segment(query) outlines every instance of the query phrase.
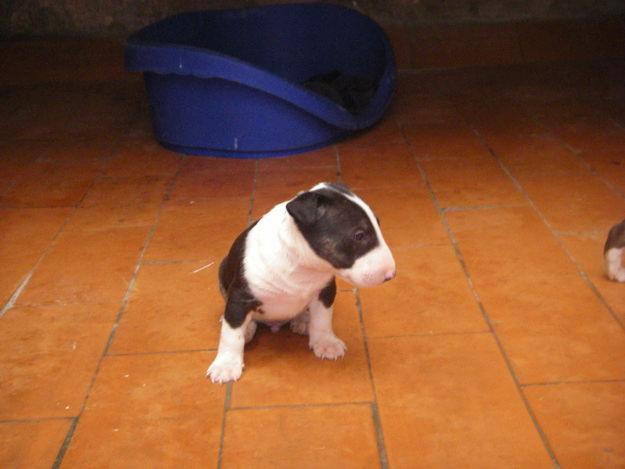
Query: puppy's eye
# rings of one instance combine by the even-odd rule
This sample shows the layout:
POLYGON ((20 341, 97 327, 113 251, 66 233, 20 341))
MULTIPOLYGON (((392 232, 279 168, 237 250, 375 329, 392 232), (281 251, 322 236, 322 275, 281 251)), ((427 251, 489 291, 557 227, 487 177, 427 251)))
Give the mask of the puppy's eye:
POLYGON ((360 230, 354 233, 354 239, 357 241, 361 241, 366 238, 366 234, 364 231, 360 230))

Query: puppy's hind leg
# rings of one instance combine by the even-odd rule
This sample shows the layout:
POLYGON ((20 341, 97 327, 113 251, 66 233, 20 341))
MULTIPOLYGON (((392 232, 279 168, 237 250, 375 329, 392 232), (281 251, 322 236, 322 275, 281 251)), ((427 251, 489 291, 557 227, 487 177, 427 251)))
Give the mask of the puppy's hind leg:
POLYGON ((246 328, 245 329, 244 340, 245 338, 245 344, 249 343, 253 338, 256 332, 257 328, 257 322, 253 320, 250 320, 246 328))
POLYGON ((308 335, 308 330, 310 319, 310 312, 307 307, 304 311, 294 318, 289 322, 289 326, 291 331, 297 334, 304 335, 308 335))

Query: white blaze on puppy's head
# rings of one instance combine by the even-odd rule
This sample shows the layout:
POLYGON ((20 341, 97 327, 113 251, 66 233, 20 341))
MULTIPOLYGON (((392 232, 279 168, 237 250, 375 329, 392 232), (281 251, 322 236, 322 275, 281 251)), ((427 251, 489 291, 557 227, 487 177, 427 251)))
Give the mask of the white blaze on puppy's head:
POLYGON ((326 183, 322 183, 315 186, 309 191, 299 195, 288 203, 286 207, 302 235, 316 255, 333 266, 337 274, 356 286, 372 286, 380 284, 393 278, 396 272, 396 266, 391 252, 381 232, 379 222, 368 205, 344 186, 326 183))

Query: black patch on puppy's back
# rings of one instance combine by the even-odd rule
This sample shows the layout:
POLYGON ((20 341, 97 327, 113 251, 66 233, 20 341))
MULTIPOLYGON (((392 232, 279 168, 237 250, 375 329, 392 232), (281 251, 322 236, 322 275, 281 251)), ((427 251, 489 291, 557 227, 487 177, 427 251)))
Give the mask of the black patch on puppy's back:
POLYGON ((233 328, 241 326, 249 312, 260 307, 262 303, 254 297, 249 288, 247 281, 244 277, 243 265, 243 261, 245 253, 245 241, 250 230, 256 225, 256 221, 240 234, 235 240, 227 256, 222 260, 219 270, 219 277, 220 289, 226 300, 226 306, 224 314, 224 319, 233 328))
POLYGON ((288 203, 286 207, 288 212, 293 218, 299 230, 314 252, 337 269, 346 269, 352 267, 355 261, 379 245, 376 231, 369 217, 363 208, 345 195, 344 191, 323 188, 314 191, 304 192, 288 203))

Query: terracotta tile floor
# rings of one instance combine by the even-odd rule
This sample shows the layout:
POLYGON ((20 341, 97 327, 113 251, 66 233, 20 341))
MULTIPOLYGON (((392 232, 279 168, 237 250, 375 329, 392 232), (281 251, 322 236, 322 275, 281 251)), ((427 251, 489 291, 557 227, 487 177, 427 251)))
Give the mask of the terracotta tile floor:
POLYGON ((599 35, 596 25, 534 25, 391 29, 401 69, 396 97, 385 119, 368 133, 304 156, 254 161, 185 157, 166 151, 153 142, 142 83, 122 70, 119 44, 110 41, 4 42, 0 49, 0 234, 0 467, 419 467, 625 467, 625 286, 605 280, 601 249, 609 226, 625 218, 625 65, 619 22, 611 20, 599 35), (399 266, 397 279, 379 288, 358 291, 341 281, 335 312, 336 330, 349 346, 345 359, 335 362, 317 360, 307 349, 306 339, 283 330, 274 335, 264 328, 247 348, 245 373, 237 384, 218 387, 203 377, 216 349, 222 303, 216 283, 216 266, 238 232, 268 208, 321 180, 343 181, 353 186, 376 209, 399 266), (570 40, 574 32, 596 42, 570 40))

